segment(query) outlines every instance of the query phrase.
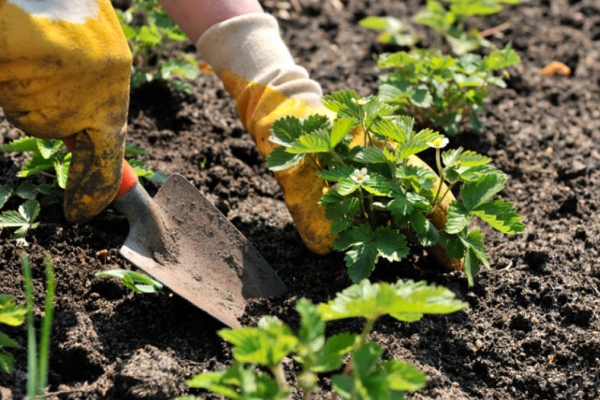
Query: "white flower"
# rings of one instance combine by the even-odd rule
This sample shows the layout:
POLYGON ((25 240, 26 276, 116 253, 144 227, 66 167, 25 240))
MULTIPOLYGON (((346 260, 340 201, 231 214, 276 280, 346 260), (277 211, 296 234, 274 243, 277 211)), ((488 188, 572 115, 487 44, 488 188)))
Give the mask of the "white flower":
POLYGON ((368 175, 368 171, 367 168, 362 167, 359 171, 359 169, 355 169, 355 170, 351 176, 352 179, 357 183, 361 184, 368 180, 371 177, 368 175))
POLYGON ((441 138, 438 138, 436 139, 432 142, 427 142, 427 145, 433 148, 440 149, 446 147, 446 146, 449 142, 449 139, 445 137, 441 138))

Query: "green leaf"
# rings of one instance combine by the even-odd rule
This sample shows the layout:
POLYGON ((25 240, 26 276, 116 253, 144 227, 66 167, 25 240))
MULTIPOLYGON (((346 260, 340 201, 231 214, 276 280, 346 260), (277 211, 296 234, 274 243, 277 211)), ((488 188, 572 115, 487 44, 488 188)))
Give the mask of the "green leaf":
POLYGON ((369 16, 359 20, 359 25, 367 29, 376 30, 386 31, 391 32, 403 32, 408 30, 409 26, 400 20, 394 17, 388 16, 379 17, 377 16, 369 16))
POLYGON ((0 333, 0 348, 4 347, 17 348, 19 347, 19 343, 14 340, 7 335, 1 332, 0 333))
POLYGON ((27 160, 17 175, 18 177, 25 178, 33 175, 48 169, 53 169, 54 165, 54 160, 50 159, 46 160, 39 154, 35 154, 27 160))
POLYGON ((399 261, 408 255, 409 251, 405 236, 397 231, 388 227, 380 226, 375 230, 374 241, 374 245, 380 255, 390 261, 399 261))
POLYGON ((101 271, 96 273, 96 277, 110 276, 118 278, 122 280, 122 284, 135 292, 142 293, 159 293, 163 288, 163 284, 142 274, 124 269, 115 269, 108 271, 101 271))
POLYGON ((301 325, 298 334, 298 338, 301 344, 306 346, 315 352, 320 350, 323 346, 325 342, 325 324, 321 319, 316 307, 313 303, 306 299, 300 299, 296 304, 296 309, 301 317, 301 325))
POLYGON ((0 216, 0 228, 17 228, 14 234, 14 238, 22 245, 26 246, 27 244, 25 236, 29 229, 36 229, 40 222, 34 222, 38 216, 40 211, 40 204, 35 200, 28 200, 18 207, 18 212, 11 210, 2 212, 0 216))
POLYGON ((432 246, 439 241, 439 234, 437 229, 424 215, 419 212, 415 212, 410 214, 411 225, 413 228, 421 245, 424 247, 432 246))
POLYGON ((465 254, 464 261, 464 271, 467 278, 469 288, 470 287, 474 286, 474 277, 480 269, 480 263, 472 247, 468 247, 465 254))
POLYGON ((433 97, 428 88, 424 87, 419 87, 412 92, 410 99, 411 103, 418 107, 423 108, 430 108, 433 102, 433 97))
POLYGON ((28 180, 26 180, 19 184, 19 185, 15 191, 14 194, 25 200, 34 200, 36 197, 36 190, 34 187, 32 182, 28 180))
POLYGON ((15 298, 13 296, 3 295, 0 294, 0 323, 5 324, 11 326, 20 326, 24 321, 26 315, 28 311, 27 307, 23 304, 16 304, 15 298))
POLYGON ((196 375, 186 382, 188 386, 192 388, 205 389, 232 399, 247 400, 251 399, 256 400, 260 399, 269 400, 282 400, 287 393, 281 393, 275 380, 263 372, 256 371, 251 367, 244 367, 243 363, 235 362, 226 371, 210 372, 206 372, 196 375))
POLYGON ((140 28, 140 30, 137 35, 136 39, 152 47, 158 45, 161 41, 162 37, 155 26, 149 26, 145 25, 140 28))
POLYGON ((413 203, 407 198, 406 194, 402 193, 393 193, 393 199, 387 204, 387 208, 393 216, 399 217, 403 217, 408 215, 412 213, 413 207, 413 203))
POLYGON ((122 280, 123 285, 136 292, 141 293, 155 293, 159 292, 163 289, 163 285, 159 282, 144 275, 136 272, 122 269, 118 269, 116 270, 101 271, 94 274, 98 277, 116 277, 122 280))
POLYGON ((361 185, 352 179, 348 178, 343 178, 339 180, 338 191, 338 193, 343 196, 347 196, 351 194, 361 187, 361 185))
POLYGON ((331 151, 329 136, 325 130, 320 130, 315 132, 303 135, 293 142, 290 146, 286 148, 286 151, 293 154, 318 153, 326 153, 331 151))
POLYGON ((513 204, 502 199, 497 200, 479 205, 470 212, 486 222, 495 229, 506 234, 517 234, 525 232, 525 225, 520 222, 522 217, 517 213, 517 209, 513 204))
POLYGON ((457 149, 449 150, 442 153, 442 158, 443 162, 446 167, 451 167, 457 165, 464 167, 476 167, 485 165, 490 163, 492 159, 469 150, 465 151, 461 146, 457 149))
POLYGON ((9 353, 4 351, 0 351, 0 371, 5 371, 3 372, 9 373, 12 371, 14 364, 15 360, 13 356, 9 353))
POLYGON ((277 147, 272 150, 268 155, 266 159, 266 163, 268 168, 273 171, 280 171, 288 169, 298 164, 302 160, 305 155, 303 154, 292 154, 286 151, 286 147, 277 147))
POLYGON ((437 139, 441 139, 445 137, 440 134, 429 129, 422 130, 412 138, 408 139, 401 147, 400 155, 399 159, 404 159, 410 156, 418 153, 425 150, 430 147, 428 143, 432 143, 437 139))
POLYGON ((337 113, 339 118, 359 118, 359 106, 355 103, 361 98, 354 90, 344 90, 336 92, 323 96, 322 101, 325 107, 337 113))
POLYGON ((338 222, 345 222, 339 225, 334 224, 331 229, 332 233, 335 234, 339 233, 351 226, 353 223, 354 218, 360 209, 360 201, 356 198, 350 198, 342 202, 328 205, 325 211, 327 219, 338 222))
POLYGON ((486 268, 490 268, 487 251, 485 247, 484 241, 484 237, 479 229, 474 229, 467 234, 469 235, 465 238, 459 234, 459 238, 466 249, 470 249, 475 256, 486 268))
POLYGON ((354 282, 356 282, 368 277, 372 272, 378 257, 377 249, 369 242, 364 242, 353 246, 352 249, 346 251, 346 254, 344 258, 347 266, 350 279, 354 282))
POLYGON ((466 227, 467 227, 472 217, 468 210, 461 204, 456 201, 452 201, 449 206, 448 210, 447 221, 445 231, 450 234, 456 234, 462 231, 466 227))
POLYGON ((61 149, 64 145, 63 141, 58 140, 42 139, 37 139, 37 149, 42 157, 45 159, 49 159, 61 149))
POLYGON ((349 179, 355 169, 354 167, 350 166, 335 166, 331 168, 317 173, 317 176, 322 179, 332 182, 337 182, 343 179, 349 179))
POLYGON ((332 149, 340 143, 346 136, 350 134, 351 130, 354 126, 354 118, 338 118, 334 123, 331 130, 330 139, 330 143, 329 145, 332 149))
POLYGON ((217 332, 219 335, 234 346, 232 352, 236 361, 250 363, 257 363, 272 368, 276 366, 296 348, 298 340, 290 328, 275 317, 263 317, 260 321, 258 327, 244 327, 236 329, 223 329, 217 332))
POLYGON ((377 283, 372 283, 365 279, 359 283, 353 285, 336 295, 336 298, 326 303, 319 304, 318 309, 324 321, 328 321, 349 318, 365 318, 369 320, 374 320, 384 315, 389 315, 402 321, 417 321, 425 314, 446 314, 458 311, 467 307, 467 303, 455 299, 454 293, 445 288, 427 284, 426 282, 400 281, 392 285, 385 282, 377 283))
POLYGON ((31 137, 23 137, 6 144, 2 145, 2 150, 9 152, 25 152, 30 151, 34 152, 37 151, 37 143, 38 139, 31 137))
POLYGON ((0 189, 0 209, 2 209, 8 200, 12 195, 14 190, 14 185, 12 181, 13 180, 8 180, 5 185, 1 188, 0 189))
POLYGON ((460 192, 465 208, 470 211, 474 210, 476 207, 489 200, 493 196, 499 192, 504 188, 507 181, 507 176, 499 172, 498 173, 485 175, 481 177, 477 180, 472 182, 468 182, 461 186, 460 192))
POLYGON ((378 344, 371 342, 367 342, 358 348, 354 353, 352 357, 355 377, 361 380, 367 378, 375 368, 380 358, 383 353, 383 349, 378 344))
MULTIPOLYGON (((374 122, 371 128, 371 131, 376 134, 389 139, 396 143, 401 144, 406 140, 408 135, 406 132, 406 126, 401 125, 406 121, 403 119, 408 117, 399 117, 394 120, 400 122, 395 122, 389 119, 380 119, 374 122)), ((412 129, 412 126, 408 132, 410 133, 412 129)))
POLYGON ((311 369, 314 372, 319 373, 330 372, 339 369, 343 362, 343 356, 352 351, 358 336, 348 332, 344 332, 332 336, 328 338, 320 352, 318 353, 316 361, 311 369))
POLYGON ((387 377, 387 382, 390 389, 395 391, 410 392, 417 391, 425 387, 427 380, 425 373, 422 372, 412 365, 404 361, 394 360, 389 360, 383 364, 383 369, 387 377))
POLYGON ((373 270, 378 258, 381 256, 391 261, 398 261, 409 253, 407 248, 405 236, 388 227, 379 227, 373 232, 367 224, 361 224, 342 232, 339 238, 333 244, 334 248, 338 250, 345 250, 349 248, 346 252, 345 260, 350 278, 355 282, 357 282, 369 276, 373 270))
POLYGON ((68 173, 70 165, 70 159, 66 162, 61 162, 57 160, 54 161, 53 166, 56 174, 56 178, 58 186, 62 189, 66 189, 66 186, 68 178, 68 173))
POLYGON ((517 64, 521 61, 519 56, 512 48, 511 44, 509 42, 503 50, 495 49, 487 56, 483 60, 483 65, 486 70, 494 71, 512 66, 517 64))
POLYGON ((293 116, 287 116, 276 120, 272 125, 270 129, 271 135, 268 139, 272 142, 283 146, 288 147, 297 139, 302 135, 303 131, 302 122, 297 118, 293 116))
POLYGON ((391 189, 391 184, 390 180, 382 175, 372 172, 368 180, 362 183, 362 187, 368 192, 376 196, 389 196, 391 189))
POLYGON ((143 155, 147 154, 147 151, 142 147, 135 144, 131 142, 126 142, 125 147, 125 154, 128 155, 136 156, 143 155))
POLYGON ((390 160, 386 154, 385 150, 378 147, 366 147, 357 153, 352 159, 360 163, 370 164, 387 163, 392 162, 395 160, 390 160))

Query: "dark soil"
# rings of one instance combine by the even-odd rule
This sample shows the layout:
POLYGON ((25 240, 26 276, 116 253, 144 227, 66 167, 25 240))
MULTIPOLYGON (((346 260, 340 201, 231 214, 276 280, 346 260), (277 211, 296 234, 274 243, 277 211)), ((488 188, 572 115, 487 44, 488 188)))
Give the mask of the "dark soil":
MULTIPOLYGON (((398 264, 380 266, 372 280, 418 279, 446 286, 471 305, 465 311, 442 317, 427 317, 412 325, 385 318, 378 322, 370 338, 386 347, 385 357, 407 359, 428 374, 428 386, 410 399, 597 399, 600 395, 600 268, 599 264, 600 150, 600 4, 595 0, 523 0, 523 4, 481 21, 480 30, 510 21, 510 27, 489 38, 499 47, 511 40, 523 63, 511 69, 507 90, 495 90, 481 116, 487 131, 479 135, 467 131, 450 142, 490 156, 511 179, 501 196, 517 204, 527 226, 527 233, 513 238, 486 230, 493 268, 478 275, 475 287, 469 289, 463 273, 443 271, 423 251, 398 264), (553 60, 565 62, 572 70, 572 76, 540 76, 540 69, 553 60)), ((176 296, 134 294, 112 279, 94 277, 96 271, 132 267, 117 253, 129 230, 126 221, 109 208, 89 224, 73 226, 65 222, 60 206, 44 209, 41 226, 29 235, 38 305, 43 302, 43 253, 50 252, 57 270, 57 293, 49 381, 52 399, 163 399, 187 393, 211 396, 186 389, 184 380, 201 371, 222 369, 232 361, 229 348, 215 333, 222 325, 176 296), (102 258, 97 252, 107 249, 110 257, 102 258)), ((275 315, 295 326, 298 320, 293 304, 302 296, 321 303, 350 285, 341 255, 317 256, 306 251, 285 208, 281 192, 251 140, 236 117, 235 106, 215 76, 203 74, 195 80, 193 95, 180 94, 157 82, 132 92, 129 140, 149 150, 143 158, 151 168, 168 173, 181 173, 212 201, 266 258, 290 289, 286 299, 253 301, 241 322, 252 325, 265 314, 275 315)), ((299 10, 286 2, 264 1, 265 8, 280 20, 284 37, 296 59, 329 92, 350 87, 363 95, 375 94, 378 72, 371 55, 388 50, 375 43, 376 34, 357 27, 357 21, 367 15, 392 15, 406 19, 422 6, 419 1, 298 0, 299 10)), ((22 301, 19 249, 5 230, 0 236, 0 293, 12 294, 22 301)), ((1 328, 24 346, 14 351, 18 363, 13 374, 0 374, 0 399, 23 398, 26 382, 26 328, 5 328, 1 328)), ((2 180, 15 179, 22 158, 0 153, 2 180)), ((337 322, 330 331, 360 330, 358 321, 337 322)), ((18 135, 5 121, 0 127, 4 143, 18 135)), ((323 399, 328 394, 329 380, 323 379, 323 399)), ((292 380, 293 363, 286 370, 292 380)))

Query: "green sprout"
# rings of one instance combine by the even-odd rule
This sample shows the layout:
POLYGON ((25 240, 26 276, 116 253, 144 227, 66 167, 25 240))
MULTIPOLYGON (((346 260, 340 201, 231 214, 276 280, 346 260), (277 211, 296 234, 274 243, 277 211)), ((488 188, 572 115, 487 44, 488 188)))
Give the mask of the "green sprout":
POLYGON ((157 293, 163 290, 163 286, 161 283, 142 274, 128 270, 119 269, 117 270, 102 271, 95 274, 98 277, 115 277, 120 279, 123 285, 132 290, 139 293, 157 293))
POLYGON ((26 295, 28 311, 27 314, 27 322, 28 342, 27 346, 28 354, 28 368, 27 389, 28 399, 34 399, 40 397, 44 397, 47 384, 48 374, 50 342, 51 327, 53 318, 55 289, 56 285, 55 282, 54 267, 50 255, 46 254, 44 258, 45 262, 46 278, 46 293, 45 300, 44 315, 42 319, 39 344, 37 344, 34 320, 34 296, 33 281, 29 257, 25 254, 22 254, 21 258, 24 289, 26 295))
POLYGON ((247 327, 220 330, 218 334, 233 346, 232 353, 235 361, 227 370, 201 373, 187 381, 189 387, 205 389, 231 399, 288 399, 292 390, 283 373, 283 360, 290 357, 303 368, 296 379, 305 399, 310 399, 311 394, 318 390, 318 374, 332 374, 333 391, 343 399, 402 399, 404 393, 417 391, 426 385, 426 375, 407 362, 398 360, 382 360, 384 351, 381 345, 368 341, 368 336, 379 317, 387 315, 400 321, 411 322, 418 321, 426 314, 447 314, 463 310, 468 304, 456 299, 453 293, 446 288, 428 285, 424 282, 400 281, 394 284, 374 283, 364 280, 340 292, 332 301, 315 305, 307 299, 297 301, 296 309, 300 315, 300 326, 297 332, 276 317, 268 316, 262 318, 256 327, 247 327), (350 318, 362 318, 366 321, 361 334, 343 332, 329 337, 325 336, 326 322, 350 318), (267 371, 256 371, 255 366, 263 366, 267 371))
POLYGON ((375 97, 360 98, 354 91, 346 90, 323 97, 324 106, 338 114, 332 123, 326 117, 315 115, 301 119, 289 116, 278 120, 272 125, 270 140, 279 145, 267 156, 267 166, 274 171, 289 169, 305 158, 319 167, 318 177, 324 180, 327 188, 320 201, 327 218, 332 221, 331 232, 338 236, 333 245, 336 250, 345 252, 345 259, 350 278, 355 282, 368 278, 381 258, 395 263, 408 255, 411 242, 426 247, 443 246, 450 257, 459 260, 464 258, 465 272, 470 287, 474 284, 474 277, 481 264, 489 268, 488 254, 483 241, 483 233, 477 228, 469 229, 471 220, 476 217, 498 231, 507 234, 523 233, 525 227, 511 202, 492 198, 506 186, 507 176, 491 165, 491 158, 460 148, 441 152, 441 148, 449 142, 447 138, 431 129, 413 130, 415 121, 411 117, 394 115, 394 107, 375 97), (432 147, 436 150, 438 175, 447 188, 440 184, 432 169, 414 163, 414 156, 432 147), (442 212, 439 208, 452 189, 460 187, 461 201, 450 201, 446 226, 435 226, 432 218, 442 212), (355 136, 357 127, 361 133, 355 136))

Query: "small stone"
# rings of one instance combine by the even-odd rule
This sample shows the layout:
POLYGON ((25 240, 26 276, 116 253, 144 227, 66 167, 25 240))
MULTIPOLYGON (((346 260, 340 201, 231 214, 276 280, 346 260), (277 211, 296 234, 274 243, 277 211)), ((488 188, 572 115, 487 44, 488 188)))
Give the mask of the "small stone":
POLYGON ((475 342, 475 347, 476 345, 477 349, 481 349, 483 347, 484 343, 479 339, 478 338, 475 342))

